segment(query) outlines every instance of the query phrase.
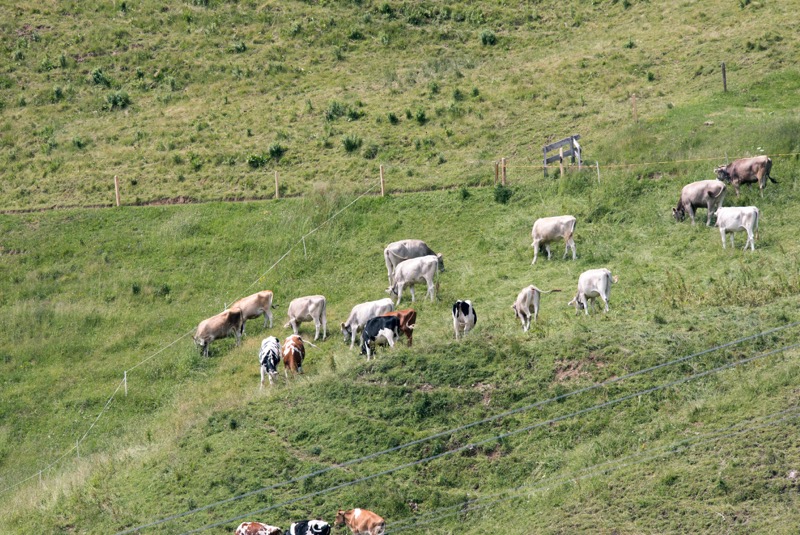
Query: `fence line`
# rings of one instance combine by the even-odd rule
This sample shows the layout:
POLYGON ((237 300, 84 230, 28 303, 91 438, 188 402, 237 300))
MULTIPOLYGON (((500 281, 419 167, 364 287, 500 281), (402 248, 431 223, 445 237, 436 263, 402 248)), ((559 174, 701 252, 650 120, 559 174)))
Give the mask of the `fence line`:
MULTIPOLYGON (((348 487, 405 469, 446 457, 469 449, 556 423, 577 416, 624 402, 638 397, 669 388, 722 371, 752 362, 759 359, 800 347, 800 343, 796 343, 720 366, 707 371, 701 372, 664 384, 649 388, 550 419, 455 448, 451 450, 400 465, 350 481, 342 483, 282 502, 215 523, 206 525, 183 533, 185 535, 196 533, 243 519, 247 517, 262 513, 337 490, 348 487)), ((121 535, 160 524, 164 522, 158 522, 129 529, 115 534, 121 535)))
POLYGON ((398 529, 387 530, 386 533, 397 533, 428 524, 454 514, 478 509, 507 500, 515 499, 538 490, 548 490, 555 484, 584 479, 641 463, 678 452, 680 447, 685 450, 694 447, 773 426, 786 421, 800 417, 800 406, 795 406, 763 416, 745 419, 731 425, 697 436, 684 439, 648 450, 614 459, 583 468, 566 475, 554 476, 509 490, 478 497, 456 505, 439 508, 420 515, 395 522, 392 526, 402 526, 398 529), (767 419, 767 423, 756 426, 749 426, 737 431, 719 434, 739 427, 746 423, 756 422, 767 419), (490 499, 501 497, 473 508, 467 506, 490 499), (622 462, 631 459, 640 459, 627 463, 622 462), (660 454, 653 454, 661 450, 667 450, 660 454), (445 511, 454 511, 450 513, 439 514, 445 511), (784 417, 770 421, 779 416, 784 417), (507 496, 510 491, 515 493, 507 496), (608 465, 618 465, 604 468, 608 465))
MULTIPOLYGON (((800 325, 799 321, 750 335, 663 363, 615 377, 599 383, 578 389, 550 398, 510 410, 479 420, 475 421, 396 446, 312 472, 307 474, 257 489, 248 492, 163 518, 157 522, 161 523, 180 518, 206 510, 210 508, 246 498, 263 492, 322 475, 337 469, 345 468, 369 460, 438 438, 454 434, 482 424, 489 423, 513 415, 556 402, 593 390, 606 387, 613 384, 666 367, 684 362, 712 352, 739 344, 743 342, 785 330, 800 325)), ((149 524, 141 527, 149 527, 149 524)))
MULTIPOLYGON (((127 395, 128 377, 131 372, 153 359, 194 332, 193 328, 172 342, 162 347, 147 357, 122 372, 122 379, 96 418, 74 446, 44 468, 23 479, 0 490, 0 494, 7 492, 38 476, 47 471, 78 449, 79 445, 84 441, 102 416, 106 413, 119 390, 124 387, 127 395)), ((339 210, 318 226, 305 234, 296 242, 273 264, 250 285, 245 289, 246 293, 254 286, 263 281, 264 277, 289 255, 291 251, 307 237, 316 232, 377 187, 379 183, 375 183, 343 208, 339 210)))

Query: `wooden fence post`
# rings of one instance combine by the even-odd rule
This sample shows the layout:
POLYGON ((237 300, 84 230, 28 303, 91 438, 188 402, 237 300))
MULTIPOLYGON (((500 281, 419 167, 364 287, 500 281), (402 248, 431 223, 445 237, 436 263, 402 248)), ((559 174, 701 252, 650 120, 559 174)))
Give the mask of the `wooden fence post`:
POLYGON ((385 195, 385 185, 384 172, 384 168, 381 164, 379 168, 380 172, 380 180, 381 196, 384 197, 385 195))
POLYGON ((119 181, 117 176, 115 174, 114 178, 115 192, 116 206, 119 207, 120 205, 120 198, 119 181))
POLYGON ((495 166, 494 185, 496 186, 498 182, 499 178, 499 162, 497 161, 495 161, 495 166))
POLYGON ((722 74, 723 88, 724 92, 727 92, 727 90, 726 67, 725 62, 722 62, 721 65, 722 74))
POLYGON ((275 198, 278 199, 280 198, 279 187, 279 183, 278 172, 279 171, 275 170, 274 178, 275 182, 275 198))
POLYGON ((563 154, 563 147, 559 147, 559 159, 560 177, 563 178, 564 176, 563 154))
POLYGON ((507 181, 507 172, 506 159, 504 156, 501 161, 502 163, 502 185, 506 187, 507 181))
POLYGON ((600 175, 599 162, 596 161, 596 165, 598 181, 598 184, 600 184, 600 175))

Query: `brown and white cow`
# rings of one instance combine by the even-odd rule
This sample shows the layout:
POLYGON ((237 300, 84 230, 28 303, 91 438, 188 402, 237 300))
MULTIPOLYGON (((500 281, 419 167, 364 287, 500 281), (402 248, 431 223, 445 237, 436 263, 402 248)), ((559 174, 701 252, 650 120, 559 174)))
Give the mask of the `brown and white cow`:
POLYGON ((371 511, 359 508, 355 508, 347 511, 341 510, 338 511, 335 519, 334 526, 347 525, 354 535, 383 535, 385 530, 385 521, 382 517, 371 511))
POLYGON ((244 335, 246 320, 257 318, 263 314, 264 316, 264 324, 263 328, 267 328, 267 322, 272 329, 273 324, 273 317, 271 309, 275 308, 273 304, 273 292, 268 290, 264 290, 241 299, 232 304, 230 308, 241 308, 243 315, 242 330, 241 334, 244 335))
POLYGON ((403 261, 424 256, 432 255, 437 257, 438 261, 438 268, 440 272, 444 272, 444 264, 442 255, 436 253, 428 247, 426 243, 420 240, 414 239, 407 239, 391 243, 384 249, 384 255, 390 286, 392 283, 392 276, 397 266, 403 261))
POLYGON ((389 312, 381 315, 384 316, 394 316, 398 318, 400 323, 399 329, 401 333, 405 334, 408 340, 408 346, 411 347, 413 343, 413 331, 415 327, 416 319, 416 311, 412 309, 404 309, 404 310, 389 312))
POLYGON ((563 258, 566 258, 570 248, 572 251, 572 259, 576 260, 576 248, 574 240, 574 235, 576 224, 576 217, 569 215, 557 216, 540 218, 535 221, 532 230, 532 234, 534 254, 532 265, 536 263, 540 246, 544 246, 549 260, 551 258, 550 243, 557 240, 562 239, 566 242, 565 251, 563 258))
POLYGON ((718 179, 733 184, 737 196, 739 196, 739 188, 741 184, 747 184, 758 183, 760 191, 762 197, 767 178, 774 183, 779 183, 770 176, 772 160, 765 155, 755 157, 738 159, 730 164, 723 166, 719 166, 715 170, 718 179))
POLYGON ((367 302, 354 306, 346 322, 341 323, 341 329, 345 344, 350 338, 350 349, 353 349, 355 340, 358 333, 371 318, 378 316, 383 315, 394 310, 394 305, 391 299, 387 297, 379 300, 367 302))
POLYGON ((598 296, 604 303, 604 311, 608 312, 609 308, 608 305, 612 283, 618 283, 618 276, 612 276, 611 271, 605 268, 599 268, 585 271, 580 275, 578 283, 578 291, 575 297, 567 304, 575 306, 577 315, 582 308, 588 316, 589 313, 588 308, 590 299, 593 309, 595 304, 595 300, 598 296))
POLYGON ((303 374, 302 364, 305 357, 305 349, 302 338, 298 335, 294 334, 285 339, 282 348, 282 353, 284 365, 285 376, 288 381, 288 372, 291 371, 293 376, 297 373, 303 374))
POLYGON ((404 287, 409 285, 412 301, 415 302, 415 294, 414 287, 417 282, 425 282, 427 286, 427 294, 433 302, 435 298, 435 289, 434 280, 439 262, 439 257, 432 255, 415 258, 404 261, 397 265, 392 275, 392 283, 390 287, 387 291, 390 295, 397 295, 397 300, 395 303, 395 308, 399 305, 404 287))
POLYGON ((672 210, 674 218, 678 221, 683 221, 687 212, 689 214, 693 225, 695 224, 695 208, 707 207, 707 226, 711 226, 711 217, 715 210, 721 207, 724 197, 726 187, 724 183, 718 180, 704 180, 688 184, 682 188, 681 194, 677 206, 672 210))
POLYGON ((531 321, 531 313, 533 316, 533 320, 537 322, 539 310, 540 296, 544 293, 560 292, 560 289, 555 289, 548 291, 541 290, 533 285, 531 285, 521 290, 511 308, 514 309, 515 317, 521 321, 524 333, 529 330, 531 321))
POLYGON ((237 347, 240 343, 241 339, 241 329, 243 318, 241 309, 237 308, 232 308, 204 320, 199 324, 193 337, 195 344, 199 346, 204 356, 208 357, 210 343, 214 340, 227 337, 231 335, 235 337, 237 347))
POLYGON ((314 342, 319 338, 320 324, 323 329, 323 341, 326 337, 326 300, 324 296, 320 295, 316 295, 297 298, 291 301, 287 310, 289 321, 283 328, 292 327, 294 334, 298 334, 299 326, 303 321, 314 321, 315 325, 315 333, 314 342))
POLYGON ((748 206, 746 207, 732 207, 720 208, 717 213, 717 219, 716 224, 720 230, 723 248, 726 248, 726 232, 730 233, 731 243, 732 249, 734 246, 734 233, 740 231, 744 231, 748 234, 743 250, 746 250, 748 244, 750 244, 752 250, 754 250, 754 240, 757 235, 760 212, 758 208, 754 206, 748 206))
POLYGON ((234 535, 283 535, 283 531, 278 527, 272 526, 257 522, 242 522, 237 528, 234 535))

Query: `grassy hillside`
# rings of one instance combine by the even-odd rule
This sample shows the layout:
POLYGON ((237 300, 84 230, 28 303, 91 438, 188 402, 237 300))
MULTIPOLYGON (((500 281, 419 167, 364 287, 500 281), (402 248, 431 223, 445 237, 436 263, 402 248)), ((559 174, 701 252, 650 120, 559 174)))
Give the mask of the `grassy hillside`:
MULTIPOLYGON (((494 161, 505 156, 516 177, 535 175, 542 144, 575 133, 583 134, 587 158, 604 164, 659 159, 710 158, 709 168, 725 158, 755 153, 765 142, 751 135, 741 147, 725 143, 729 139, 726 109, 706 134, 718 140, 701 148, 693 141, 701 124, 689 124, 672 154, 657 145, 622 154, 607 144, 609 134, 632 123, 631 95, 636 93, 637 115, 644 123, 718 97, 722 89, 720 62, 727 63, 729 95, 723 103, 747 106, 745 126, 777 106, 789 106, 797 89, 797 74, 764 84, 770 99, 752 98, 753 84, 796 67, 800 16, 785 2, 718 1, 669 4, 632 1, 456 3, 388 1, 241 2, 216 0, 17 3, 0 6, 0 163, 0 205, 6 209, 113 204, 113 176, 118 175, 125 205, 182 197, 202 200, 273 197, 275 169, 279 171, 284 194, 306 193, 323 183, 353 192, 378 175, 379 164, 385 165, 390 190, 412 190, 491 181, 494 161)), ((788 152, 799 152, 796 134, 788 152)), ((785 130, 798 131, 796 116, 785 130)))
POLYGON ((338 508, 367 507, 387 517, 389 532, 428 533, 793 533, 798 522, 798 328, 800 124, 796 103, 798 16, 790 6, 779 2, 571 3, 243 2, 67 2, 0 6, 3 47, 0 81, 0 313, 0 532, 113 533, 148 524, 140 533, 231 533, 242 517, 287 527, 292 520, 320 516, 330 521, 338 508), (446 258, 436 301, 414 303, 419 315, 414 346, 382 351, 370 364, 346 347, 337 328, 355 304, 385 296, 384 244, 405 237, 421 237, 446 258), (755 253, 722 249, 718 230, 673 222, 670 212, 684 183, 713 177, 711 169, 729 157, 770 154, 778 184, 727 196, 725 205, 757 205, 763 214, 755 253), (329 339, 308 350, 305 376, 260 393, 256 356, 263 335, 286 336, 285 307, 293 297, 319 293, 328 297, 329 339), (199 321, 244 295, 267 287, 276 293, 276 325, 265 333, 254 320, 241 347, 228 340, 213 343, 211 359, 201 357, 189 337, 199 321), (577 261, 543 260, 531 267, 530 228, 536 217, 567 213, 577 216, 577 261), (567 306, 580 272, 603 265, 618 275, 609 313, 583 317, 567 306), (586 160, 601 166, 545 180, 537 163, 542 143, 581 132, 586 160), (540 321, 524 334, 509 308, 518 291, 528 284, 563 290, 543 297, 540 321), (479 325, 464 342, 454 342, 449 307, 459 298, 475 303, 479 325), (114 174, 122 178, 124 208, 22 212, 50 206, 111 204, 114 174), (497 203, 492 161, 509 156, 510 199, 497 203), (202 200, 263 198, 254 202, 131 206, 181 196, 202 200), (375 196, 379 164, 385 164, 390 197, 375 196), (303 196, 271 200, 275 168, 287 193, 303 196), (727 62, 729 92, 720 91, 719 61, 727 62), (639 122, 632 123, 630 94, 636 92, 639 122))

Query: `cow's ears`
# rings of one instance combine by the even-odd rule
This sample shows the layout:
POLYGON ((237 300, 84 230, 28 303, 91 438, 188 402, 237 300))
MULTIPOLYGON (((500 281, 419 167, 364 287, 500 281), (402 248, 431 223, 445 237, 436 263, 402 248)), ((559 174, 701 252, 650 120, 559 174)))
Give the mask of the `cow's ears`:
POLYGON ((672 210, 673 215, 675 215, 677 213, 677 209, 673 207, 672 210))

